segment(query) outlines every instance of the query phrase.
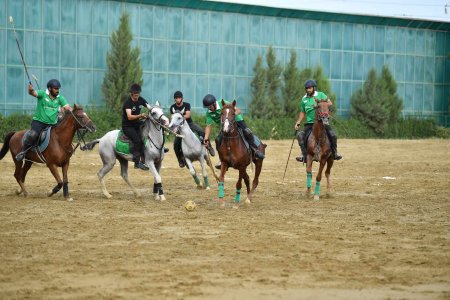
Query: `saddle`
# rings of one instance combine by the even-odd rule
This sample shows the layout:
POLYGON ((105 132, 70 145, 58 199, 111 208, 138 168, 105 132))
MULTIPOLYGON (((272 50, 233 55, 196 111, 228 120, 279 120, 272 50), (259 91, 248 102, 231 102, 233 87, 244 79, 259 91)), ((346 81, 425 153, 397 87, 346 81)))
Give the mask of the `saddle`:
MULTIPOLYGON (((34 152, 38 152, 37 151, 41 152, 45 151, 49 144, 52 126, 50 126, 41 131, 41 132, 35 143, 32 146, 30 150, 34 152)), ((24 135, 22 139, 22 143, 23 145, 26 139, 29 134, 30 130, 27 130, 24 135)))
MULTIPOLYGON (((132 141, 124 134, 122 130, 120 130, 118 134, 118 137, 116 143, 116 151, 122 154, 127 155, 131 154, 132 153, 133 145, 132 141)), ((148 138, 146 137, 143 142, 145 146, 148 142, 148 138)))

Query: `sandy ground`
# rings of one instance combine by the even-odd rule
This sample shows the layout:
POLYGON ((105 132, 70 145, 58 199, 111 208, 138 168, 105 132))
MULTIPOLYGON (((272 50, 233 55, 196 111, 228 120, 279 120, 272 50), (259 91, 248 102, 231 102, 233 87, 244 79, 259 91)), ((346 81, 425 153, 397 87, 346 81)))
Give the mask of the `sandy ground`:
MULTIPOLYGON (((269 141, 260 183, 252 205, 233 210, 231 206, 237 172, 230 169, 225 180, 226 197, 230 204, 221 210, 216 202, 217 186, 211 175, 212 190, 197 190, 187 169, 178 169, 173 150, 165 158, 162 173, 167 202, 157 203, 151 196, 153 179, 148 172, 130 169, 130 178, 144 195, 136 199, 119 174, 119 164, 106 178, 107 186, 113 198, 108 200, 103 197, 96 174, 100 166, 97 147, 91 152, 76 151, 69 170, 70 188, 74 202, 63 201, 62 192, 48 199, 45 193, 56 184, 48 169, 41 165, 34 165, 27 178, 29 197, 15 196, 17 185, 13 176, 13 163, 9 153, 0 163, 0 299, 366 299, 450 299, 450 140, 340 140, 340 149, 344 159, 335 163, 332 172, 334 193, 317 201, 304 197, 306 178, 304 167, 293 159, 299 153, 296 144, 290 159, 285 180, 282 180, 292 140, 269 141), (194 212, 184 211, 183 203, 190 199, 199 205, 194 212)), ((322 194, 327 190, 323 179, 322 194)))

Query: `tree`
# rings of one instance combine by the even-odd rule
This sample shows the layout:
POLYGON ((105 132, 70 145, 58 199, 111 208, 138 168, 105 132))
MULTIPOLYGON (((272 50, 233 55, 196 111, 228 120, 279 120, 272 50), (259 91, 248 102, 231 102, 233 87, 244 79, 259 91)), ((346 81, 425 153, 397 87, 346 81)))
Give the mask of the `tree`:
POLYGON ((272 117, 276 117, 281 115, 282 111, 280 107, 281 102, 280 101, 279 93, 280 93, 281 82, 280 75, 281 77, 282 68, 280 64, 276 62, 276 56, 274 51, 272 47, 270 46, 266 57, 267 61, 267 69, 266 74, 267 86, 268 102, 267 104, 272 117))
POLYGON ((399 120, 402 107, 402 99, 397 95, 396 88, 396 83, 391 74, 388 68, 384 66, 380 77, 378 77, 374 68, 369 71, 368 77, 364 83, 363 88, 357 91, 352 95, 351 100, 350 115, 364 123, 371 128, 377 133, 383 133, 388 123, 388 122, 395 123, 399 120))
POLYGON ((295 51, 291 50, 290 60, 283 73, 284 84, 282 88, 282 95, 284 103, 284 115, 288 117, 292 117, 294 118, 298 115, 300 99, 301 99, 304 93, 303 83, 300 78, 300 72, 297 66, 297 56, 295 51))
POLYGON ((113 32, 110 38, 111 47, 111 51, 108 51, 106 59, 107 63, 107 70, 102 85, 102 89, 106 104, 112 111, 120 113, 124 101, 128 94, 129 87, 134 83, 142 84, 143 71, 140 62, 140 52, 138 47, 131 49, 131 42, 133 37, 131 31, 129 23, 129 13, 124 13, 120 19, 120 24, 118 30, 113 32))
POLYGON ((261 55, 258 55, 255 65, 253 69, 255 75, 251 83, 252 96, 252 100, 249 106, 249 111, 251 116, 255 118, 262 118, 266 117, 269 112, 268 108, 266 104, 267 100, 268 100, 267 95, 266 71, 262 65, 262 59, 261 55))

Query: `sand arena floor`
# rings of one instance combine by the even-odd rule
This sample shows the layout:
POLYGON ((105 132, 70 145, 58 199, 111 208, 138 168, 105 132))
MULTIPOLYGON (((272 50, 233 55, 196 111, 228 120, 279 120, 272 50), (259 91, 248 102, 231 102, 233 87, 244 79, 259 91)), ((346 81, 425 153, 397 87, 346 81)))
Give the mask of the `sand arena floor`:
MULTIPOLYGON (((231 170, 226 174, 225 187, 226 197, 230 204, 221 210, 216 202, 217 185, 210 174, 211 190, 197 190, 188 170, 178 168, 173 150, 164 159, 162 175, 167 202, 157 203, 151 196, 153 180, 149 172, 130 169, 130 178, 144 196, 136 199, 119 174, 119 163, 106 178, 107 187, 114 198, 108 200, 103 197, 96 174, 100 166, 98 146, 91 152, 76 151, 69 170, 70 189, 74 202, 63 201, 62 191, 49 199, 45 193, 56 184, 46 166, 34 165, 27 176, 28 198, 14 195, 18 186, 13 176, 13 162, 9 153, 0 163, 0 299, 425 299, 450 299, 450 140, 339 140, 340 150, 345 159, 335 162, 332 172, 334 194, 317 202, 304 196, 306 178, 304 166, 294 161, 299 149, 296 145, 290 159, 285 180, 281 181, 292 140, 268 141, 267 155, 253 204, 234 211, 231 207, 237 171, 231 170), (190 199, 197 203, 197 209, 190 213, 183 210, 183 203, 190 199)), ((323 179, 322 195, 327 187, 323 179)))

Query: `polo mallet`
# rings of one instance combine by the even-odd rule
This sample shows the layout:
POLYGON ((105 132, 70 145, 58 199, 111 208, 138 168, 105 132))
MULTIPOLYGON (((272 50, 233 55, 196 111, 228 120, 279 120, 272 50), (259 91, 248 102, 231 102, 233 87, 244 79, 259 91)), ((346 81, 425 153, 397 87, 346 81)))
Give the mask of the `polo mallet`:
POLYGON ((25 63, 24 59, 19 43, 15 29, 13 21, 13 17, 11 16, 9 16, 9 21, 12 27, 15 37, 17 45, 18 48, 20 53, 23 64, 25 69, 29 84, 31 85, 32 84, 30 78, 29 74, 28 73, 27 67, 25 63))
POLYGON ((297 136, 297 130, 295 130, 294 137, 292 141, 292 142, 289 153, 288 158, 287 160, 285 169, 283 177, 283 182, 285 177, 285 176, 288 165, 288 164, 290 157, 294 142, 297 136))
MULTIPOLYGON (((219 183, 219 177, 216 175, 214 167, 213 168, 212 163, 210 157, 209 151, 210 150, 206 149, 207 155, 207 163, 209 167, 210 167, 215 178, 217 183, 219 183)), ((210 146, 211 148, 211 145, 210 146)))
POLYGON ((37 77, 33 74, 32 73, 32 78, 33 78, 38 88, 39 90, 40 88, 38 82, 38 81, 37 77))

